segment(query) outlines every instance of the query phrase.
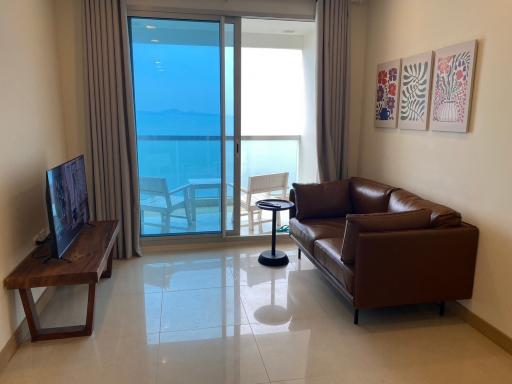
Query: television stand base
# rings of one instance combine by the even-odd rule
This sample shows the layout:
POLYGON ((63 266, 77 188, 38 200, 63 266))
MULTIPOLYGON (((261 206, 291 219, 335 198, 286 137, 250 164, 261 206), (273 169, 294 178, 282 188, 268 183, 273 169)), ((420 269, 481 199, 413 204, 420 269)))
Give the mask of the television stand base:
POLYGON ((95 294, 96 283, 89 284, 86 321, 85 325, 47 328, 42 328, 40 323, 32 293, 30 288, 19 289, 21 299, 24 309, 31 336, 33 342, 39 341, 77 337, 88 336, 92 335, 93 325, 95 294))
POLYGON ((37 341, 85 336, 91 335, 93 330, 94 308, 96 284, 103 278, 109 278, 112 273, 112 261, 115 242, 120 229, 119 221, 96 221, 93 226, 85 226, 66 253, 66 259, 59 259, 51 258, 51 244, 44 244, 37 248, 21 262, 15 270, 4 280, 4 284, 7 289, 18 289, 24 309, 32 340, 37 341), (88 296, 86 320, 84 325, 52 328, 42 328, 40 323, 31 289, 38 287, 79 285, 88 284, 88 296), (55 259, 57 262, 48 262, 55 259))

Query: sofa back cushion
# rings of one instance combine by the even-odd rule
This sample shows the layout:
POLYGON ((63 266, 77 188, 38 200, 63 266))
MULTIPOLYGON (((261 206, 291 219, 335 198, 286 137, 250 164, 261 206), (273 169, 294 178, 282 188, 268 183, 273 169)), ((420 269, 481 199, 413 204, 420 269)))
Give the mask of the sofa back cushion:
POLYGON ((382 232, 421 229, 428 228, 430 225, 431 212, 427 209, 418 209, 420 210, 394 213, 354 214, 350 214, 346 216, 346 223, 344 236, 341 253, 341 259, 346 263, 353 263, 357 250, 358 234, 364 232, 382 232))
POLYGON ((305 184, 293 183, 294 195, 295 195, 296 217, 298 220, 318 218, 339 217, 343 217, 351 211, 349 191, 349 184, 348 180, 335 181, 320 183, 305 184))
POLYGON ((400 189, 392 192, 389 202, 388 211, 391 212, 401 212, 422 209, 427 209, 431 211, 431 225, 434 227, 445 227, 460 226, 462 221, 460 213, 446 206, 432 202, 433 201, 426 200, 408 191, 400 189))
POLYGON ((350 195, 353 211, 353 213, 360 214, 384 212, 388 210, 389 199, 391 193, 395 188, 385 184, 370 180, 358 177, 352 177, 350 180, 350 195))

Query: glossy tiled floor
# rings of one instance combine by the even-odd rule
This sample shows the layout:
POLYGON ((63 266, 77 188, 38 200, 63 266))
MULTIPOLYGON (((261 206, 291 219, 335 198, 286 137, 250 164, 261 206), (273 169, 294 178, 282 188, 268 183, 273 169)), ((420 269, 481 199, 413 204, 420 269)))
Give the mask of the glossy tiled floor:
MULTIPOLYGON (((140 259, 115 262, 113 279, 102 281, 98 289, 94 336, 87 338, 24 344, 10 362, 0 379, 1 384, 118 383, 175 383, 212 384, 284 382, 289 384, 378 383, 512 383, 512 357, 453 315, 438 318, 436 306, 417 306, 361 312, 360 326, 352 326, 352 313, 348 305, 338 297, 307 259, 298 260, 294 248, 290 248, 291 262, 285 269, 272 269, 258 265, 256 247, 202 252, 150 255, 140 259)), ((84 317, 86 287, 60 289, 42 315, 43 325, 60 325, 81 322, 84 317)))

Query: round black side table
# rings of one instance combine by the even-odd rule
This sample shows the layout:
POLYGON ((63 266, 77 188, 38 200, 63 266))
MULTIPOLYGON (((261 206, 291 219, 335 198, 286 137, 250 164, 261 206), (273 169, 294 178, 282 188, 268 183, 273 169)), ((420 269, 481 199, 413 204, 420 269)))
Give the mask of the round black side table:
POLYGON ((256 205, 259 209, 272 211, 272 248, 261 253, 258 260, 260 264, 268 266, 283 266, 288 264, 289 260, 287 256, 284 252, 275 249, 276 247, 276 217, 278 211, 288 210, 294 207, 294 203, 286 200, 274 199, 264 199, 256 202, 256 205))

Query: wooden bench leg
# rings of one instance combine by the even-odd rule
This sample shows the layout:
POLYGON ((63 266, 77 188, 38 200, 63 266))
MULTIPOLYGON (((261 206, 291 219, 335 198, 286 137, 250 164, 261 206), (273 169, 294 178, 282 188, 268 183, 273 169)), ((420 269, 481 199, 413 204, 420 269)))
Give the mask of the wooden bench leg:
POLYGON ((24 309, 32 340, 33 342, 45 340, 61 339, 65 338, 89 336, 92 334, 93 328, 96 283, 90 283, 88 289, 88 300, 86 320, 86 324, 84 325, 62 327, 46 328, 41 328, 36 308, 31 289, 19 289, 21 299, 24 309))
POLYGON ((19 289, 21 299, 24 309, 28 326, 32 339, 38 336, 41 329, 39 319, 36 308, 31 289, 30 288, 26 289, 22 288, 24 289, 19 289))
POLYGON ((117 247, 115 244, 110 252, 109 258, 108 256, 107 266, 103 273, 102 272, 101 278, 109 278, 112 276, 113 256, 115 251, 117 247))
POLYGON ((88 301, 87 312, 85 330, 86 335, 89 336, 92 334, 94 317, 95 295, 95 290, 96 284, 92 283, 90 285, 89 283, 88 296, 88 301))

